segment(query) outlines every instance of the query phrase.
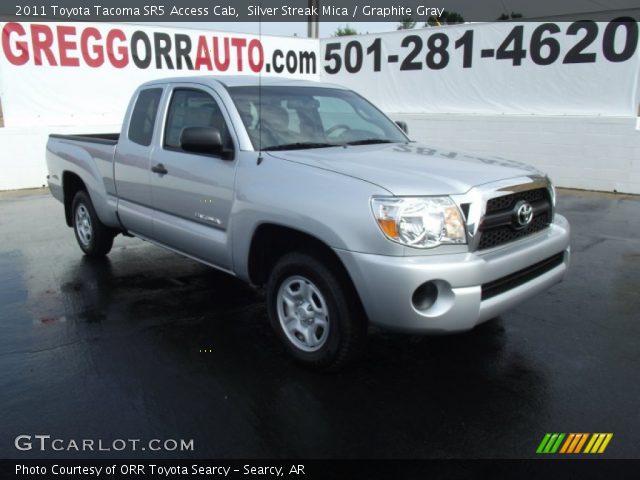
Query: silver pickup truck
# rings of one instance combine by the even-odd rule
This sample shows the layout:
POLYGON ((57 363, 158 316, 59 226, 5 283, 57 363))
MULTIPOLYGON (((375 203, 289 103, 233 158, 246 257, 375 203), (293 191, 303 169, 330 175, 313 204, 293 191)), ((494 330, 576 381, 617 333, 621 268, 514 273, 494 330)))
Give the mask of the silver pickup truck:
POLYGON ((563 278, 569 262, 569 226, 565 218, 555 213, 555 191, 549 179, 534 168, 516 162, 449 151, 410 141, 403 123, 396 124, 361 96, 337 85, 270 78, 206 76, 158 80, 141 85, 132 98, 119 135, 51 135, 47 147, 50 192, 64 204, 66 220, 86 256, 107 255, 117 234, 133 235, 226 272, 258 287, 265 286, 268 316, 284 346, 299 362, 318 368, 337 369, 350 360, 363 344, 368 324, 409 332, 440 333, 466 331, 545 290, 563 278))

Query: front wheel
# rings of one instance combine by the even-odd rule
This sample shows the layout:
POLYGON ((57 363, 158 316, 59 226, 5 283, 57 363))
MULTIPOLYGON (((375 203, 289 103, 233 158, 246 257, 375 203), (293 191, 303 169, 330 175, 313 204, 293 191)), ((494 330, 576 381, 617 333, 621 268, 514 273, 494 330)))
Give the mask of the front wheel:
POLYGON ((72 211, 73 227, 77 242, 85 254, 90 257, 101 257, 109 253, 113 244, 114 232, 106 226, 102 224, 97 216, 89 195, 84 191, 78 191, 75 196, 72 203, 72 211))
POLYGON ((282 257, 272 270, 267 286, 268 312, 272 326, 288 351, 297 361, 312 368, 338 370, 354 358, 361 348, 366 334, 366 321, 353 288, 340 270, 330 262, 322 262, 314 256, 304 253, 291 253, 282 257))

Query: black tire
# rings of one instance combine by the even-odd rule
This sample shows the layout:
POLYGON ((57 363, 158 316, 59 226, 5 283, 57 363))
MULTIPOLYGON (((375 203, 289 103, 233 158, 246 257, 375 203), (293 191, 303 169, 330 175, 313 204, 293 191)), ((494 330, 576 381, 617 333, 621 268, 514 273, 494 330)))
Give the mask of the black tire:
POLYGON ((97 216, 89 195, 84 191, 78 191, 75 196, 72 203, 72 223, 75 236, 79 246, 86 255, 93 258, 102 257, 109 253, 112 247, 115 234, 113 230, 103 224, 97 216))
POLYGON ((317 256, 302 252, 288 253, 280 258, 270 273, 266 294, 268 314, 273 328, 287 350, 296 361, 310 368, 336 371, 344 367, 355 358, 362 349, 367 331, 367 321, 354 288, 346 277, 346 273, 330 259, 322 259, 317 256), (307 305, 301 300, 295 302, 295 306, 291 306, 292 298, 284 298, 292 289, 296 282, 309 292, 307 305), (311 350, 305 350, 309 346, 304 338, 311 338, 320 343, 311 350), (298 331, 286 333, 285 325, 300 325, 298 331), (312 337, 305 337, 300 331, 308 332, 313 329, 312 337), (328 333, 325 334, 323 318, 328 326, 328 333), (314 315, 313 319, 306 318, 299 315, 314 315), (309 326, 302 322, 310 322, 309 326), (318 321, 323 323, 317 326, 318 321))

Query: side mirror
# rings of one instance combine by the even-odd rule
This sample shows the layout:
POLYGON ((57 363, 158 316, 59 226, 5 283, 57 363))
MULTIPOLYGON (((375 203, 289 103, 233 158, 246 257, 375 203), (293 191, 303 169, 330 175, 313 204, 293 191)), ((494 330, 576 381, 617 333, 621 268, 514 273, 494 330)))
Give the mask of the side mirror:
POLYGON ((186 127, 181 131, 180 141, 180 145, 183 150, 191 152, 209 154, 223 154, 223 145, 220 130, 213 127, 186 127))
POLYGON ((409 132, 408 129, 407 123, 403 121, 396 121, 395 123, 397 124, 404 133, 408 135, 409 132))

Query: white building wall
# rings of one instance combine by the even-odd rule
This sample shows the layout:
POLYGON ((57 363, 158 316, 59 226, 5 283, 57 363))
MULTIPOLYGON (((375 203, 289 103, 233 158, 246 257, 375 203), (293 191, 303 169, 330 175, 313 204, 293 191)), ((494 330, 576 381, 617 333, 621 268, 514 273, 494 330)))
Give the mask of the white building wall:
POLYGON ((478 154, 498 156, 530 164, 548 173, 556 185, 564 187, 640 194, 640 130, 636 129, 636 119, 625 117, 527 116, 503 116, 435 114, 429 115, 405 115, 395 113, 390 117, 407 122, 412 139, 452 150, 467 150, 478 154))
POLYGON ((0 128, 0 190, 13 190, 46 186, 47 168, 45 158, 46 143, 50 133, 68 134, 110 132, 120 132, 120 125, 106 125, 97 127, 93 126, 75 127, 62 126, 50 127, 33 127, 29 128, 17 127, 0 128))

